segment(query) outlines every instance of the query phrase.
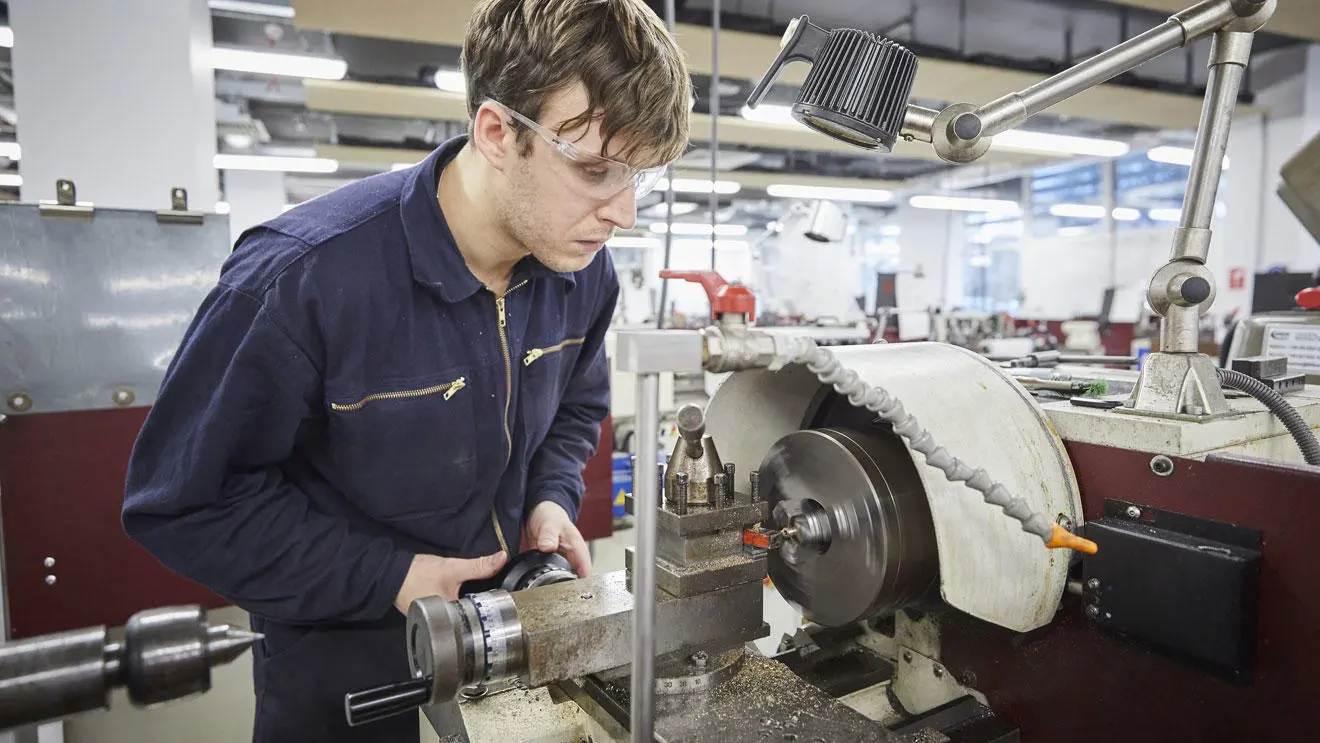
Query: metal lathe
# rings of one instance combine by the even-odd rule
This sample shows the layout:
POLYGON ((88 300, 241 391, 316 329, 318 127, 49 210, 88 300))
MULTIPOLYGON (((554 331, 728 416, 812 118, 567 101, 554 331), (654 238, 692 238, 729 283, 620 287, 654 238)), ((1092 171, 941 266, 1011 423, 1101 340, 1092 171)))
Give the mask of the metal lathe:
MULTIPOLYGON (((958 347, 924 343, 830 349, 751 327, 750 292, 705 275, 714 323, 704 330, 620 333, 617 366, 637 374, 636 544, 626 571, 413 603, 405 638, 415 678, 347 697, 346 713, 357 724, 421 706, 444 740, 883 741, 1301 740, 1310 738, 1310 712, 1320 687, 1311 667, 1319 656, 1320 565, 1311 552, 1310 528, 1320 517, 1320 460, 1313 429, 1320 425, 1320 389, 1307 386, 1278 359, 1245 359, 1222 371, 1196 349, 1196 322, 1214 300, 1214 277, 1206 268, 1211 216, 1233 111, 1254 35, 1273 14, 1276 0, 1206 0, 1153 29, 1044 82, 981 107, 959 103, 938 113, 906 104, 918 61, 898 44, 861 31, 820 29, 803 16, 789 28, 780 54, 749 103, 758 103, 785 63, 811 63, 793 115, 819 132, 883 152, 899 137, 929 142, 950 162, 969 162, 987 151, 992 137, 1052 105, 1171 50, 1212 36, 1211 75, 1181 222, 1167 263, 1151 278, 1148 303, 1163 319, 1160 346, 1139 371, 1086 369, 1111 394, 1065 395, 1073 383, 1024 385, 999 365, 958 347), (705 410, 686 408, 677 417, 680 439, 663 469, 655 462, 659 373, 730 372, 705 410), (747 643, 768 633, 763 611, 765 578, 803 612, 805 624, 765 658, 747 643)), ((1293 195, 1314 210, 1320 194, 1293 195)))

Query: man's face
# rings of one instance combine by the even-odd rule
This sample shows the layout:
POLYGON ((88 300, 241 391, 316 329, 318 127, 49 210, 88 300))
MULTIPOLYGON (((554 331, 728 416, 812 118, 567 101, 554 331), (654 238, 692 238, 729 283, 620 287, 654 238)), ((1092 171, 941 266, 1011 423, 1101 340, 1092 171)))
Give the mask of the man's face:
MULTIPOLYGON (((534 132, 524 132, 521 141, 531 145, 515 146, 510 152, 503 186, 495 197, 498 217, 512 237, 544 265, 557 272, 573 272, 586 268, 617 229, 631 229, 636 223, 636 196, 631 185, 606 198, 593 196, 587 192, 597 171, 588 164, 571 161, 534 132)), ((550 98, 539 118, 542 125, 585 152, 610 156, 614 152, 602 153, 598 119, 585 129, 558 131, 561 124, 577 116, 587 109, 588 99, 585 89, 578 85, 557 93, 550 98)), ((620 136, 611 141, 611 151, 622 150, 620 136)))

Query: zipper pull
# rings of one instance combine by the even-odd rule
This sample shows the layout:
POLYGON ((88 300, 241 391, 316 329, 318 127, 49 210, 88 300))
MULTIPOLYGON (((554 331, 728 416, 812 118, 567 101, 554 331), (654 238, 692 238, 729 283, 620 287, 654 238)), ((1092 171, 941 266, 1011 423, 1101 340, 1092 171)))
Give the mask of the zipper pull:
POLYGON ((446 401, 450 400, 454 395, 466 386, 465 378, 461 377, 451 383, 449 389, 444 394, 443 399, 446 401))
POLYGON ((545 354, 544 350, 539 348, 535 348, 528 351, 523 361, 525 366, 529 366, 545 354))
POLYGON ((498 318, 498 323, 500 328, 506 328, 506 323, 505 300, 502 296, 496 299, 496 303, 498 318))

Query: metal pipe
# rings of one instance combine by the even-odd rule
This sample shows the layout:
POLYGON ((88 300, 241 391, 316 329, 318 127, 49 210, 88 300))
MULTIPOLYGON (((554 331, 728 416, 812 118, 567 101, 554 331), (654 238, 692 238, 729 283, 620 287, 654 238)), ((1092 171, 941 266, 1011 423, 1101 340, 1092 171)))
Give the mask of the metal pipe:
POLYGON ((933 141, 933 129, 935 118, 939 115, 938 111, 908 103, 905 113, 902 129, 903 135, 911 139, 928 143, 933 141))
POLYGON ((1252 34, 1221 31, 1214 37, 1207 90, 1197 134, 1185 196, 1180 227, 1195 229, 1209 229, 1213 218, 1216 198, 1233 119, 1245 69, 1246 61, 1250 54, 1252 34))
POLYGON ((711 270, 716 271, 717 240, 716 227, 719 202, 719 197, 715 187, 718 177, 718 149, 719 145, 718 122, 721 111, 720 69, 719 43, 721 31, 721 0, 713 0, 712 9, 712 74, 710 88, 711 139, 710 144, 711 155, 710 168, 711 189, 708 202, 710 211, 711 235, 711 270))
POLYGON ((1164 23, 1024 90, 1009 94, 979 107, 976 112, 982 123, 982 136, 993 136, 1019 125, 1029 118, 1067 99, 1211 33, 1238 17, 1229 0, 1208 0, 1172 17, 1164 23))
POLYGON ((659 375, 655 373, 638 373, 636 407, 638 468, 635 489, 636 542, 633 581, 634 598, 631 694, 631 730, 633 743, 654 743, 654 679, 655 645, 654 624, 656 608, 656 572, 658 488, 659 375))
MULTIPOLYGON (((667 181, 669 185, 665 195, 666 211, 665 219, 666 227, 664 241, 662 271, 669 269, 672 251, 672 236, 673 214, 675 199, 675 191, 673 187, 673 182, 676 175, 676 169, 671 164, 667 169, 667 181)), ((668 282, 662 279, 660 287, 659 301, 656 324, 657 329, 664 329, 667 317, 666 311, 668 282)), ((665 0, 664 8, 666 26, 672 38, 675 34, 676 22, 676 0, 665 0)))

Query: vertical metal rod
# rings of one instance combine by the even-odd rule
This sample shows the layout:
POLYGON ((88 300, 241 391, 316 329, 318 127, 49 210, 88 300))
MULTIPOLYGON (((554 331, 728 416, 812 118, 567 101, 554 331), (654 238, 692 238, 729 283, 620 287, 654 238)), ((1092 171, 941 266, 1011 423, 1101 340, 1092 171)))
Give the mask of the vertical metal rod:
POLYGON ((727 476, 722 472, 713 475, 712 482, 713 486, 711 495, 709 499, 709 506, 717 508, 721 508, 727 506, 727 495, 728 491, 727 476))
POLYGON ((631 695, 631 730, 633 743, 654 743, 654 690, 656 573, 658 488, 659 376, 655 373, 638 373, 637 378, 636 411, 637 468, 635 500, 636 546, 633 579, 634 602, 631 695))
POLYGON ((718 150, 719 146, 718 123, 721 110, 719 42, 721 33, 721 0, 713 0, 712 9, 712 74, 710 88, 711 139, 710 144, 711 155, 710 170, 711 189, 709 200, 711 231, 711 271, 717 270, 716 263, 716 228, 719 199, 715 186, 718 176, 718 150))
POLYGON ((674 487, 675 491, 672 502, 673 506, 673 512, 677 515, 682 516, 688 513, 690 479, 689 473, 676 473, 674 487))
MULTIPOLYGON (((676 175, 676 170, 672 165, 667 168, 667 180, 669 187, 666 192, 665 201, 667 206, 665 219, 667 228, 664 237, 662 270, 668 270, 671 261, 673 213, 675 200, 675 193, 673 182, 676 175)), ((656 324, 657 329, 664 329, 667 319, 666 306, 668 281, 661 280, 659 299, 656 324)), ((676 0, 665 0, 665 21, 671 37, 674 35, 676 24, 676 0)))
POLYGON ((734 505, 736 490, 736 468, 735 464, 731 462, 723 463, 723 469, 726 476, 726 501, 720 505, 726 507, 734 505))
POLYGON ((1221 32, 1215 36, 1206 95, 1193 153, 1180 226, 1186 228, 1210 229, 1218 188, 1245 66, 1231 62, 1217 61, 1214 57, 1224 45, 1244 43, 1233 38, 1250 35, 1221 32))
POLYGON ((759 471, 754 469, 749 474, 749 485, 751 501, 753 503, 759 502, 760 498, 759 477, 759 471))

